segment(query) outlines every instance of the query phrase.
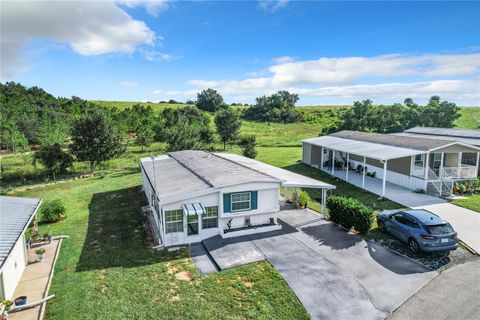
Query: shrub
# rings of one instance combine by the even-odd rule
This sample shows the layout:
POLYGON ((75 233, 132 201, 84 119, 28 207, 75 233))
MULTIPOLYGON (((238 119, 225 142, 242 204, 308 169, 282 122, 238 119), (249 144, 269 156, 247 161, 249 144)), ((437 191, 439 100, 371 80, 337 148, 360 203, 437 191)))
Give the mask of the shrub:
POLYGON ((43 220, 49 222, 56 222, 65 219, 66 215, 66 208, 62 202, 61 200, 57 199, 45 203, 43 204, 41 212, 42 214, 43 220))
POLYGON ((309 195, 306 191, 302 190, 300 190, 299 195, 298 201, 299 199, 299 205, 302 207, 306 206, 311 199, 309 195))
POLYGON ((254 135, 245 135, 241 137, 240 138, 238 144, 242 149, 242 155, 249 158, 255 158, 257 154, 256 147, 256 136, 254 135))
POLYGON ((339 196, 331 196, 327 198, 327 207, 329 210, 330 219, 334 222, 339 224, 348 229, 354 228, 357 231, 362 234, 366 234, 371 227, 373 219, 373 210, 366 206, 356 199, 339 196))

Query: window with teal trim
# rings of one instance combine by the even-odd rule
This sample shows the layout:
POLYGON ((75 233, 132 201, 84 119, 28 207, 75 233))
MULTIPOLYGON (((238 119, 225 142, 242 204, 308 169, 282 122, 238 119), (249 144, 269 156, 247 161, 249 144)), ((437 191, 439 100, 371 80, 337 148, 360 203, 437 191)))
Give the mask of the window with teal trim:
POLYGON ((231 196, 231 208, 232 212, 244 211, 251 210, 251 192, 241 192, 237 193, 232 193, 231 196))

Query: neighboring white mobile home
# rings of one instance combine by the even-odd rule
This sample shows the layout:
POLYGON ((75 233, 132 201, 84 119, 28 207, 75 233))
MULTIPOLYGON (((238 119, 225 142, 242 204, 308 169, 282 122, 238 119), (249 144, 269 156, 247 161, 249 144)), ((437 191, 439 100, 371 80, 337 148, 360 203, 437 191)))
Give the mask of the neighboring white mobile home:
POLYGON ((0 196, 0 300, 8 299, 12 299, 14 292, 27 264, 27 249, 24 234, 41 203, 41 199, 23 198, 4 196, 0 196))
POLYGON ((330 135, 302 140, 303 148, 302 162, 306 164, 320 169, 337 177, 347 181, 361 177, 361 186, 365 186, 365 177, 379 179, 383 182, 382 194, 385 195, 386 181, 413 190, 420 189, 437 196, 448 196, 452 194, 452 187, 454 182, 463 180, 476 179, 479 165, 479 156, 480 148, 460 141, 445 140, 386 134, 371 133, 355 131, 341 131, 330 135))
POLYGON ((325 190, 334 188, 334 186, 253 160, 241 156, 225 154, 217 154, 201 151, 179 151, 160 156, 141 159, 141 169, 144 189, 154 220, 154 234, 158 243, 162 246, 172 246, 198 242, 204 239, 217 235, 229 237, 281 229, 277 221, 277 217, 280 210, 280 186, 319 188, 325 190))

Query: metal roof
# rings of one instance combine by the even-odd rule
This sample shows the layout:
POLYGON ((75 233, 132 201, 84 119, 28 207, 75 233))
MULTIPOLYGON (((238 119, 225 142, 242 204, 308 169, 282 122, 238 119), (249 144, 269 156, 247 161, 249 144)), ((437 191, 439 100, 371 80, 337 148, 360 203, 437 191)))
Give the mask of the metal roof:
POLYGON ((234 154, 230 154, 216 153, 217 156, 227 159, 262 173, 266 174, 282 181, 282 185, 292 187, 314 188, 331 189, 337 188, 333 185, 314 179, 283 169, 249 158, 234 154))
POLYGON ((153 161, 150 157, 141 159, 141 165, 156 193, 161 200, 172 197, 186 195, 197 192, 212 190, 216 188, 253 182, 266 182, 281 183, 278 179, 274 178, 205 151, 187 150, 185 151, 172 152, 165 155, 155 157, 155 174, 153 168, 153 161))
POLYGON ((0 270, 3 266, 3 265, 18 239, 24 232, 28 226, 41 202, 40 199, 5 196, 0 196, 0 270))
POLYGON ((405 157, 425 153, 425 151, 399 147, 376 143, 355 140, 351 139, 337 137, 329 135, 331 136, 324 136, 301 140, 302 142, 326 148, 370 158, 380 160, 387 160, 405 157))
POLYGON ((446 128, 424 127, 414 127, 403 131, 409 133, 414 133, 428 135, 443 136, 447 136, 463 138, 469 138, 480 139, 480 129, 468 129, 446 128))
POLYGON ((448 145, 453 142, 448 140, 435 139, 431 139, 424 137, 421 138, 417 137, 408 137, 398 136, 387 134, 373 133, 369 132, 355 131, 344 130, 330 135, 331 136, 367 142, 376 143, 384 145, 427 151, 436 148, 448 145))

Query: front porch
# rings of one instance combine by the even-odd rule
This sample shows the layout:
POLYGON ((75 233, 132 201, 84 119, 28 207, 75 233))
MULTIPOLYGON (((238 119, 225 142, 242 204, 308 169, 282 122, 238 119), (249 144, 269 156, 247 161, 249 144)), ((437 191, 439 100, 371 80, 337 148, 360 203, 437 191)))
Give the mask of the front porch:
MULTIPOLYGON (((348 181, 347 178, 347 170, 336 169, 334 172, 333 176, 365 190, 386 198, 398 203, 405 203, 406 199, 409 199, 409 202, 415 203, 417 205, 415 206, 436 204, 448 202, 445 200, 440 198, 425 194, 416 193, 412 190, 390 182, 386 181, 384 187, 384 180, 377 178, 368 176, 356 173, 351 170, 348 174, 348 181)), ((332 174, 331 170, 322 169, 322 171, 328 174, 332 174)))

